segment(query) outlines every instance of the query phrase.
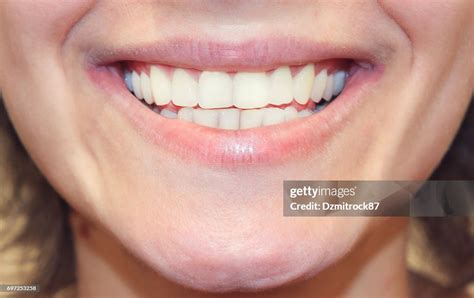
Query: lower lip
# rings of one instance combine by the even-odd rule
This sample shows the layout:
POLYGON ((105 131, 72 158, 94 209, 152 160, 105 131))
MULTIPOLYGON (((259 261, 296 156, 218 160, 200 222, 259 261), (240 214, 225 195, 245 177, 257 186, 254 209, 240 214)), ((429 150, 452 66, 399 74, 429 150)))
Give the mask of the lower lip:
POLYGON ((211 167, 230 168, 259 165, 277 165, 293 160, 303 160, 312 155, 322 153, 329 142, 345 124, 348 117, 363 99, 367 85, 372 85, 377 82, 383 72, 381 67, 376 67, 372 69, 360 69, 350 77, 342 93, 329 105, 323 110, 308 117, 276 125, 244 130, 226 130, 204 127, 188 122, 172 119, 168 119, 158 115, 145 106, 127 90, 120 75, 114 74, 106 67, 91 66, 88 72, 93 83, 106 93, 112 104, 124 115, 131 125, 147 142, 164 149, 184 161, 196 163, 211 167))

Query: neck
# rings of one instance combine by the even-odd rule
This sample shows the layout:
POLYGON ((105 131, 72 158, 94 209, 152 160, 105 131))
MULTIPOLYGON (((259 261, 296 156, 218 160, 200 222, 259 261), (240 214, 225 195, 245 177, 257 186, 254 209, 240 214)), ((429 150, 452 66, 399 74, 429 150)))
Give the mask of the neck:
MULTIPOLYGON (((344 258, 312 279, 292 285, 267 291, 265 297, 306 297, 316 294, 323 297, 408 297, 407 278, 405 260, 406 230, 407 219, 398 218, 396 219, 374 219, 377 227, 372 229, 344 258)), ((154 297, 158 296, 171 297, 216 297, 220 295, 197 292, 185 288, 165 279, 128 253, 119 242, 102 228, 86 221, 77 214, 73 214, 71 222, 74 236, 77 261, 77 289, 79 298, 88 297, 154 297)), ((239 293, 230 295, 226 293, 225 297, 244 297, 248 294, 239 293)), ((256 297, 255 292, 247 296, 256 297)))

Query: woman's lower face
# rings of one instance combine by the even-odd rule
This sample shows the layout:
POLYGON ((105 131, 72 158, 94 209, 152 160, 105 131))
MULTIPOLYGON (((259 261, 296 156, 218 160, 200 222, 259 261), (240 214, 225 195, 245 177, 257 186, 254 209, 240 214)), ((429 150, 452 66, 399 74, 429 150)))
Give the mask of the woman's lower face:
POLYGON ((374 218, 283 217, 283 180, 408 180, 427 179, 451 143, 469 102, 474 83, 472 52, 474 2, 470 1, 367 1, 363 2, 305 1, 272 2, 260 1, 172 1, 127 2, 107 1, 72 1, 59 5, 53 1, 3 1, 0 5, 0 86, 10 117, 26 148, 44 174, 71 206, 115 235, 128 250, 155 271, 183 285, 210 291, 265 289, 312 276, 342 258, 370 228, 374 218))

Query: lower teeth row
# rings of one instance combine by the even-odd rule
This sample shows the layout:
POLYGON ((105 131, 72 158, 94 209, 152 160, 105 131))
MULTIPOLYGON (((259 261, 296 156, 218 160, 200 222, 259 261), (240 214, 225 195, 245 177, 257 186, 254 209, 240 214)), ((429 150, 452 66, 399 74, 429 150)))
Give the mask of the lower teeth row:
POLYGON ((307 117, 317 112, 317 109, 314 110, 306 109, 299 111, 291 105, 283 109, 275 107, 243 110, 234 108, 220 109, 181 108, 177 112, 167 109, 163 109, 153 108, 154 111, 164 117, 171 119, 177 119, 194 123, 198 125, 215 128, 230 130, 247 129, 278 124, 301 118, 307 117))

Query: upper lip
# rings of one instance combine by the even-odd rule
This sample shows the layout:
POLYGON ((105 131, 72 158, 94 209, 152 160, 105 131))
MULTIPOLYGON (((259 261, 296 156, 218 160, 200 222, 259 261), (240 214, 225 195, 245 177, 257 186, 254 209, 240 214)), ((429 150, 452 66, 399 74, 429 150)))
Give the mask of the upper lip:
POLYGON ((280 38, 252 39, 230 43, 212 40, 200 40, 185 38, 175 38, 157 42, 149 42, 138 44, 130 42, 117 47, 95 48, 89 52, 89 61, 94 65, 106 65, 121 61, 137 61, 147 63, 171 65, 171 66, 204 70, 217 70, 230 72, 237 71, 267 71, 282 65, 300 65, 311 62, 317 62, 332 59, 350 59, 360 62, 365 62, 371 65, 379 64, 383 59, 383 52, 378 52, 369 45, 360 44, 356 46, 343 43, 327 43, 295 38, 280 38))

